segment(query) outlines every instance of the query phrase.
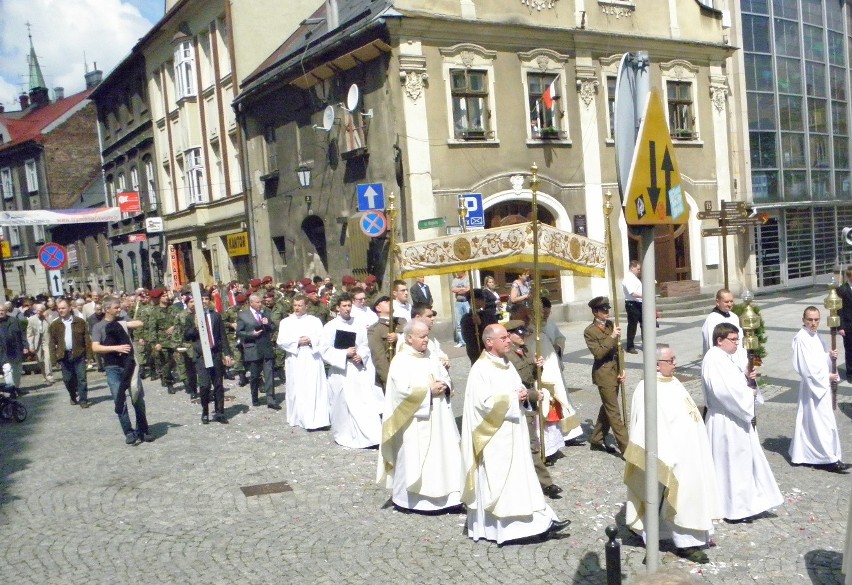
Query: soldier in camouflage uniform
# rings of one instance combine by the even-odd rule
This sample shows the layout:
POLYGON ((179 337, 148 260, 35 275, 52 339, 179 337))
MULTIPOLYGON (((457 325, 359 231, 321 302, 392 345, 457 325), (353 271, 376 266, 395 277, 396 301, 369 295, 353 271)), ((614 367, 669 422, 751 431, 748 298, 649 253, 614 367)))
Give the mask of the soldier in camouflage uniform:
POLYGON ((381 295, 377 285, 377 278, 372 275, 367 275, 364 279, 366 298, 366 303, 371 307, 381 295))
MULTIPOLYGON (((175 368, 174 374, 176 382, 182 383, 189 390, 187 369, 188 361, 184 350, 179 357, 177 349, 184 346, 182 332, 178 333, 173 329, 171 335, 172 342, 175 350, 173 357, 175 368)), ((169 308, 169 312, 172 320, 172 324, 176 325, 181 314, 185 312, 188 301, 191 296, 190 290, 186 287, 181 290, 179 297, 169 308)))
POLYGON ((304 292, 308 300, 307 314, 317 317, 322 323, 324 326, 330 319, 330 313, 327 307, 319 301, 317 287, 311 284, 304 287, 304 292))
POLYGON ((181 302, 173 303, 174 319, 174 329, 172 335, 176 348, 174 358, 179 378, 183 376, 182 380, 185 386, 185 390, 190 396, 190 400, 197 399, 197 375, 195 367, 195 359, 194 350, 191 343, 186 340, 188 330, 194 327, 195 316, 193 298, 184 294, 181 302), (184 298, 187 305, 183 308, 184 298))
MULTIPOLYGON (((153 357, 145 326, 131 330, 131 334, 137 346, 137 359, 140 365, 140 375, 142 379, 151 376, 152 380, 154 375, 153 357)), ((133 307, 132 314, 128 317, 132 320, 140 320, 147 324, 149 312, 151 308, 149 294, 143 289, 138 289, 133 307)))
POLYGON ((150 292, 151 301, 157 303, 152 305, 149 311, 148 318, 144 326, 145 331, 144 336, 150 345, 157 375, 163 385, 167 387, 169 394, 174 393, 174 385, 172 358, 174 346, 170 336, 173 324, 169 310, 169 297, 163 289, 157 288, 150 292))
MULTIPOLYGON (((275 335, 277 336, 279 326, 282 319, 287 316, 282 310, 277 302, 276 293, 273 291, 268 291, 263 298, 264 309, 269 312, 271 322, 275 327, 275 335)), ((286 355, 285 351, 279 348, 276 343, 274 350, 275 357, 274 364, 274 373, 277 374, 282 381, 284 380, 284 371, 286 355)))
POLYGON ((236 337, 236 330, 237 314, 244 309, 246 301, 246 296, 238 293, 235 297, 236 304, 229 307, 224 311, 222 317, 228 340, 233 352, 233 361, 232 370, 239 375, 239 386, 247 386, 246 372, 243 360, 242 348, 236 337))

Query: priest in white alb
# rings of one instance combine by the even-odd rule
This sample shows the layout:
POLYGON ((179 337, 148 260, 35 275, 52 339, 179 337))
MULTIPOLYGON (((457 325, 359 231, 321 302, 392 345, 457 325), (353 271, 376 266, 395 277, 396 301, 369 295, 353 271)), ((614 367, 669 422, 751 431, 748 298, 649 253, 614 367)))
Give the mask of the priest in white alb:
MULTIPOLYGON (((657 467, 660 489, 660 539, 673 541, 677 555, 698 563, 706 563, 710 561, 702 549, 708 545, 713 531, 713 520, 722 518, 722 512, 713 460, 705 426, 695 402, 682 384, 674 375, 676 360, 675 352, 669 346, 659 346, 656 351, 657 387, 657 467)), ((632 396, 629 432, 630 441, 624 455, 626 461, 624 479, 628 491, 625 520, 628 527, 646 539, 644 526, 645 504, 647 497, 645 485, 646 454, 645 447, 645 380, 639 382, 632 396)))
POLYGON ((324 326, 320 344, 320 349, 323 359, 329 366, 328 376, 331 429, 335 442, 344 447, 359 449, 377 446, 381 438, 381 411, 384 403, 381 389, 375 385, 375 370, 371 362, 366 330, 363 325, 351 316, 352 300, 348 293, 342 293, 338 299, 338 315, 324 326))
POLYGON ((482 335, 485 352, 471 367, 466 387, 462 426, 462 455, 465 477, 462 500, 467 507, 467 531, 472 540, 486 539, 500 543, 537 536, 546 537, 567 527, 570 521, 561 521, 546 503, 533 466, 529 435, 521 404, 528 399, 527 392, 516 370, 505 358, 511 346, 510 336, 502 325, 495 324, 487 326, 482 335))
POLYGON ((429 326, 421 320, 413 318, 403 330, 404 345, 391 361, 386 389, 381 442, 378 461, 377 482, 392 490, 392 501, 397 507, 422 512, 433 512, 459 506, 461 502, 462 466, 459 442, 460 438, 450 402, 451 382, 439 360, 431 356, 428 348, 429 326))
POLYGON ((841 461, 841 443, 833 408, 831 381, 839 381, 839 374, 830 372, 830 360, 837 357, 837 350, 828 351, 818 332, 820 321, 820 312, 815 306, 808 306, 803 313, 803 326, 794 337, 792 344, 793 358, 793 368, 801 377, 795 426, 789 451, 792 464, 802 464, 837 473, 846 473, 851 465, 841 461))
POLYGON ((740 340, 740 329, 728 322, 716 325, 712 337, 715 345, 709 349, 702 362, 702 377, 706 391, 707 410, 705 422, 713 456, 725 519, 730 523, 751 522, 753 517, 782 504, 783 499, 761 445, 755 423, 755 403, 763 400, 753 382, 757 374, 753 370, 748 376, 736 356, 740 340))
MULTIPOLYGON (((740 338, 744 337, 744 333, 741 327, 738 315, 733 312, 734 300, 733 294, 727 288, 722 288, 717 291, 715 298, 715 305, 713 309, 707 316, 702 327, 702 336, 703 350, 702 355, 706 353, 714 345, 712 337, 716 325, 723 323, 729 323, 737 327, 740 333, 740 338)), ((747 353, 744 347, 740 344, 735 355, 741 367, 745 369, 748 359, 747 353)))
POLYGON ((310 430, 326 427, 330 425, 328 401, 328 382, 322 357, 320 351, 320 341, 323 331, 323 324, 317 317, 307 314, 307 298, 300 294, 294 297, 292 303, 293 313, 280 322, 277 343, 278 347, 286 352, 286 395, 287 421, 290 426, 297 426, 310 430))

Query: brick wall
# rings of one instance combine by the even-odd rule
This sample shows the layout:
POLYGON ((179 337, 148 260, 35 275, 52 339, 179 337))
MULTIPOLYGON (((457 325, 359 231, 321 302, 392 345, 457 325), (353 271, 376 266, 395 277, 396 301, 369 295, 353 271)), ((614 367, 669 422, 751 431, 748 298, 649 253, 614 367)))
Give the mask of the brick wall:
POLYGON ((45 136, 45 161, 51 209, 66 209, 72 207, 88 184, 101 172, 100 149, 98 141, 96 109, 94 103, 90 103, 45 136))

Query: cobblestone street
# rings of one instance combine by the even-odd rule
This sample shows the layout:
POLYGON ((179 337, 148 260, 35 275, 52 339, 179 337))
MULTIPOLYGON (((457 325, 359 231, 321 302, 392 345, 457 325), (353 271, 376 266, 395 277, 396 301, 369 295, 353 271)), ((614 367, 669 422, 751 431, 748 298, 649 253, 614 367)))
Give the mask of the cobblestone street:
MULTIPOLYGON (((501 546, 467 539, 462 514, 426 516, 396 512, 388 503, 390 493, 374 484, 377 451, 349 451, 333 444, 329 432, 307 432, 286 426, 284 411, 250 407, 249 391, 227 382, 226 412, 231 424, 200 425, 200 407, 183 394, 168 395, 158 382, 146 382, 148 418, 157 441, 132 447, 125 445, 102 374, 90 373, 90 410, 70 406, 61 382, 45 388, 37 375, 26 376, 28 418, 23 424, 0 422, 0 582, 9 584, 136 583, 512 583, 605 584, 604 549, 606 525, 619 524, 625 582, 644 571, 642 541, 623 527, 623 462, 613 455, 570 446, 551 471, 564 493, 550 504, 560 517, 573 521, 568 533, 543 543, 501 546), (286 481, 292 491, 246 497, 240 487, 286 481)), ((693 565, 667 552, 661 554, 661 566, 678 566, 697 574, 699 583, 842 584, 840 569, 850 493, 850 477, 789 465, 787 451, 795 417, 798 382, 790 365, 790 342, 806 304, 821 306, 825 291, 813 289, 785 297, 757 298, 770 335, 764 376, 767 403, 759 412, 759 433, 786 503, 752 524, 718 524, 708 565, 693 565)), ((561 324, 567 339, 565 377, 588 434, 600 403, 590 379, 591 360, 581 338, 585 322, 561 324)), ((656 334, 677 349, 682 366, 679 374, 699 405, 702 401, 699 377, 700 318, 666 319, 664 314, 656 334)), ((847 461, 852 459, 852 390, 843 383, 837 415, 847 461)), ((455 410, 460 416, 468 359, 447 340, 442 341, 453 357, 451 372, 456 383, 455 410)), ((629 355, 628 390, 641 378, 641 355, 629 355)))

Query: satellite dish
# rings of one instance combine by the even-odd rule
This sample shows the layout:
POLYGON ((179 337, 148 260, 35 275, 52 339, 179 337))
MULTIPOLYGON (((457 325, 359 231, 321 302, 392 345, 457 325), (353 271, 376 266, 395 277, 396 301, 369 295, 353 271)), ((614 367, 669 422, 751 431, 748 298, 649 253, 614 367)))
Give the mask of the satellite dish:
POLYGON ((330 131, 333 126, 335 120, 335 116, 334 107, 329 105, 325 109, 323 115, 322 129, 326 131, 330 131))
POLYGON ((356 84, 352 84, 348 90, 347 101, 347 108, 350 112, 354 112, 358 105, 360 97, 360 92, 359 88, 356 84))

